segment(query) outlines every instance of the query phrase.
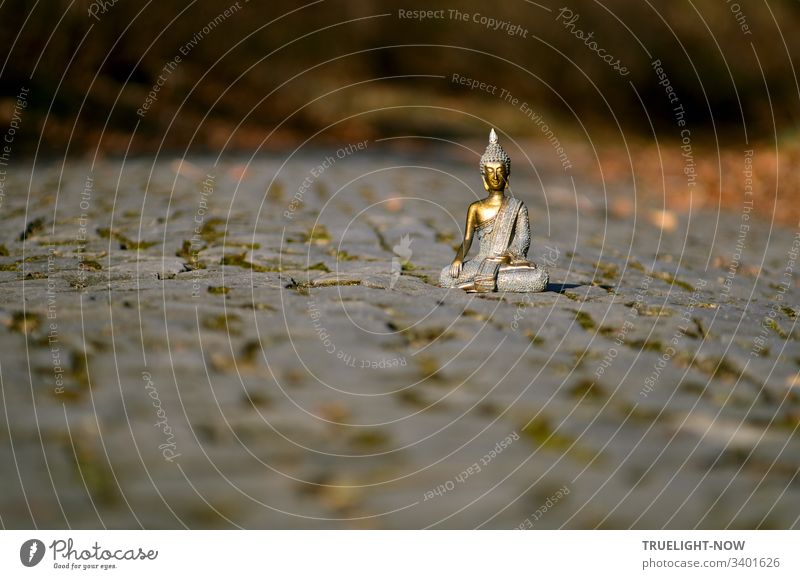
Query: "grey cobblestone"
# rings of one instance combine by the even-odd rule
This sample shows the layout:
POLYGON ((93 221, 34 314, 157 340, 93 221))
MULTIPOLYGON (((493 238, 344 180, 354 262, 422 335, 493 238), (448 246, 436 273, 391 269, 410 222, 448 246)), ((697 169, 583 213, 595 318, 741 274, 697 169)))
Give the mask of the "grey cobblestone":
MULTIPOLYGON (((527 204, 535 232, 530 257, 538 263, 551 258, 549 290, 540 294, 470 295, 434 286, 441 268, 452 259, 470 194, 457 181, 410 169, 368 174, 391 163, 391 158, 360 156, 335 164, 288 219, 284 213, 314 158, 296 158, 284 167, 264 195, 280 164, 272 159, 254 165, 240 184, 230 176, 238 161, 213 167, 209 159, 194 159, 198 177, 176 176, 174 162, 157 162, 151 182, 145 161, 126 162, 122 190, 115 191, 120 165, 70 162, 58 187, 60 165, 36 168, 28 210, 24 169, 9 177, 5 202, 0 279, 0 363, 2 381, 0 514, 4 527, 211 527, 308 528, 518 527, 562 486, 571 491, 534 523, 534 528, 795 527, 799 525, 800 332, 795 325, 799 290, 795 278, 780 302, 775 301, 795 232, 756 222, 729 292, 721 291, 736 238, 738 216, 718 216, 701 212, 679 218, 676 231, 662 233, 644 220, 608 220, 595 204, 577 211, 556 178, 545 189, 515 174, 514 190, 527 204), (476 474, 429 500, 424 495, 458 476, 514 431, 520 437, 476 474), (79 197, 88 173, 95 179, 85 245, 79 245, 79 197), (200 183, 207 172, 217 176, 199 224, 200 183), (392 248, 408 234, 412 258, 400 267, 392 248), (37 217, 43 225, 22 243, 19 235, 37 217), (168 439, 176 457, 169 461, 162 447, 168 439), (752 354, 760 335, 765 347, 752 354)), ((456 167, 455 177, 478 183, 467 167, 456 167)))

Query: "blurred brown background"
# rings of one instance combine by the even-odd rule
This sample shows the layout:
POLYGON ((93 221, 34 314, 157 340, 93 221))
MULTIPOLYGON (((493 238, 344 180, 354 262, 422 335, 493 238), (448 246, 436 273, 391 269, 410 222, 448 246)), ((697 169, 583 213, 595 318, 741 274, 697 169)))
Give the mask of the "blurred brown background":
MULTIPOLYGON (((575 171, 589 179, 619 180, 620 186, 662 187, 659 169, 681 176, 680 130, 663 86, 659 85, 651 61, 659 58, 684 109, 706 201, 712 206, 738 196, 743 150, 760 145, 754 163, 766 200, 788 200, 780 216, 795 221, 797 141, 798 82, 794 65, 800 46, 795 30, 800 14, 800 1, 776 0, 760 3, 713 0, 662 2, 619 0, 532 3, 524 0, 436 2, 382 0, 299 2, 200 0, 192 2, 88 2, 7 0, 0 9, 0 36, 6 57, 0 78, 2 124, 9 124, 21 86, 29 89, 28 107, 14 143, 15 151, 57 156, 185 151, 280 151, 314 136, 308 144, 408 134, 475 139, 491 123, 517 138, 529 137, 547 149, 540 127, 499 96, 451 82, 454 72, 505 89, 544 117, 561 143, 570 143, 575 171), (630 72, 623 77, 575 35, 592 32, 594 41, 630 72), (421 20, 399 17, 399 10, 441 10, 443 17, 421 20), (161 76, 162 86, 144 116, 138 113, 161 76), (562 6, 579 16, 569 28, 558 17, 562 6), (729 166, 735 170, 735 183, 725 184, 729 166), (468 15, 466 22, 452 17, 452 8, 468 15), (495 31, 483 18, 505 23, 495 31), (182 59, 173 70, 164 70, 177 55, 182 59)), ((687 203, 680 191, 675 191, 674 203, 687 203)), ((775 208, 760 203, 767 215, 775 208)))

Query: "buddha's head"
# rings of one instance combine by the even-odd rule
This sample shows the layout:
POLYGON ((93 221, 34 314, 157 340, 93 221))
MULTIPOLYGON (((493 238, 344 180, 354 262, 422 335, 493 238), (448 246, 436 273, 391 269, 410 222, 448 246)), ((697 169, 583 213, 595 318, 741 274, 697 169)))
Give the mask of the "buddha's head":
POLYGON ((486 191, 503 191, 507 185, 510 174, 510 158, 498 143, 498 138, 493 128, 490 133, 488 146, 480 161, 480 170, 486 191))

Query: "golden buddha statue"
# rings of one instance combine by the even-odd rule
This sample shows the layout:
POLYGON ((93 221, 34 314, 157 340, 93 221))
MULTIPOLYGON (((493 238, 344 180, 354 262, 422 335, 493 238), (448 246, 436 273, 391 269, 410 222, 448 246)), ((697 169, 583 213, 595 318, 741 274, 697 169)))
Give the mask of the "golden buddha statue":
POLYGON ((510 174, 510 158, 499 144, 493 128, 490 133, 489 143, 480 161, 480 171, 488 196, 471 204, 468 209, 464 239, 451 264, 443 269, 440 276, 440 286, 445 287, 455 287, 470 292, 536 292, 545 290, 549 280, 548 271, 527 260, 531 237, 527 208, 521 200, 505 194, 510 174), (474 235, 479 238, 479 253, 474 259, 466 260, 474 235))

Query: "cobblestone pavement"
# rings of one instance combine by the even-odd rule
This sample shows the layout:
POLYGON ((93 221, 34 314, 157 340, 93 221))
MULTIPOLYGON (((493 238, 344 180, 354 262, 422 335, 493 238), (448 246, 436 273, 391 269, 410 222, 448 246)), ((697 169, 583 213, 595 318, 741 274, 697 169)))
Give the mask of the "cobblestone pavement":
POLYGON ((435 286, 437 272, 452 259, 468 203, 481 192, 475 163, 386 156, 372 142, 366 150, 322 150, 293 157, 219 162, 199 157, 184 161, 49 162, 9 174, 2 206, 0 376, 2 380, 0 517, 3 527, 488 528, 800 528, 800 442, 798 288, 794 275, 800 236, 744 213, 661 214, 639 205, 624 218, 604 209, 626 193, 576 188, 565 177, 516 169, 511 187, 528 205, 535 234, 530 257, 552 270, 549 290, 540 294, 472 295, 435 286))

